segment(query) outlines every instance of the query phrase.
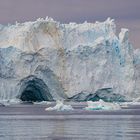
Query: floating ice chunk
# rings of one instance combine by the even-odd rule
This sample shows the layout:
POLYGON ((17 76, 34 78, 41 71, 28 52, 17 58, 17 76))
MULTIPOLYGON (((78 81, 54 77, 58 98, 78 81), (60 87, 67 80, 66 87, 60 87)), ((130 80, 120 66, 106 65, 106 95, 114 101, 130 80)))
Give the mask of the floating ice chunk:
POLYGON ((128 107, 134 105, 140 105, 140 97, 137 98, 132 100, 134 101, 128 102, 124 102, 120 104, 122 107, 128 107))
POLYGON ((33 104, 43 105, 47 104, 51 104, 53 102, 46 101, 43 101, 39 102, 34 102, 33 104))
POLYGON ((123 107, 127 107, 135 105, 140 105, 140 102, 134 101, 132 102, 126 102, 119 104, 123 107))
POLYGON ((120 104, 114 103, 110 103, 104 102, 104 101, 100 99, 100 100, 96 102, 88 101, 87 100, 88 107, 85 107, 86 110, 117 110, 122 108, 118 105, 120 104))
POLYGON ((16 98, 15 99, 11 99, 7 101, 11 104, 20 104, 21 102, 21 100, 16 98))
POLYGON ((20 104, 21 102, 21 100, 16 98, 12 99, 8 100, 10 99, 0 100, 0 104, 6 106, 14 104, 20 104))
POLYGON ((56 105, 53 107, 49 107, 44 110, 49 111, 56 110, 59 111, 66 111, 73 110, 73 109, 71 105, 64 105, 63 101, 58 101, 60 100, 56 101, 56 105))
POLYGON ((135 99, 134 98, 133 102, 140 102, 140 97, 139 97, 135 99))
POLYGON ((9 102, 9 100, 0 100, 0 105, 2 106, 6 106, 10 105, 9 102))
POLYGON ((130 105, 140 105, 140 102, 132 102, 130 103, 128 104, 130 105))

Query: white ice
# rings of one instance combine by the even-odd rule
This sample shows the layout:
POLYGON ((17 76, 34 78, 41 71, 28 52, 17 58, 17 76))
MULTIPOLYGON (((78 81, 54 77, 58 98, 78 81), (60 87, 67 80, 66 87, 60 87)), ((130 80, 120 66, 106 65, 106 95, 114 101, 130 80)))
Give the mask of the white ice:
POLYGON ((49 107, 44 110, 49 111, 55 110, 58 111, 66 111, 73 110, 72 106, 70 105, 64 105, 63 101, 58 100, 57 102, 56 100, 56 105, 53 107, 49 107))
POLYGON ((39 102, 35 102, 32 104, 38 104, 36 105, 40 104, 39 105, 51 104, 51 102, 47 101, 43 101, 39 102))
POLYGON ((100 99, 100 100, 95 102, 89 101, 87 101, 87 105, 89 106, 85 107, 85 110, 117 110, 121 109, 120 105, 116 103, 112 103, 104 102, 104 101, 100 99))
POLYGON ((5 100, 7 99, 3 100, 0 100, 0 104, 6 106, 13 104, 20 104, 21 102, 21 100, 16 98, 15 99, 5 100))

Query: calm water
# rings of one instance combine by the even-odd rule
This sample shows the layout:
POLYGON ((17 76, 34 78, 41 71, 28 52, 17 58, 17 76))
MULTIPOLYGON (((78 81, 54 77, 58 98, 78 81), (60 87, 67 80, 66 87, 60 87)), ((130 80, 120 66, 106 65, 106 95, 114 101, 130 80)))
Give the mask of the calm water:
POLYGON ((0 140, 140 140, 140 106, 131 106, 118 111, 85 111, 80 109, 86 105, 82 104, 75 104, 72 106, 76 109, 74 111, 66 112, 60 112, 52 111, 48 112, 44 110, 46 106, 42 105, 14 105, 6 107, 0 107, 0 140))

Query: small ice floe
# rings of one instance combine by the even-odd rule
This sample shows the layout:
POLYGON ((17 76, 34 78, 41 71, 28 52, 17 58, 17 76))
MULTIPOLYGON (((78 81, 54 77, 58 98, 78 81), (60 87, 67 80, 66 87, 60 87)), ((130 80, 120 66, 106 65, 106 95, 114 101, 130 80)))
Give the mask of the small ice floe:
POLYGON ((140 105, 140 96, 139 98, 133 99, 134 100, 130 102, 126 102, 120 103, 121 107, 127 107, 135 105, 140 105))
POLYGON ((133 102, 137 102, 140 103, 140 97, 139 97, 135 99, 134 98, 133 102))
POLYGON ((49 107, 44 110, 49 111, 55 110, 58 111, 66 111, 73 110, 72 106, 70 105, 64 105, 63 101, 58 100, 57 102, 56 100, 56 105, 53 107, 49 107))
POLYGON ((95 102, 91 101, 87 101, 87 103, 88 107, 85 107, 85 110, 117 110, 121 109, 120 105, 116 103, 112 103, 104 102, 104 101, 100 99, 100 100, 95 102))
POLYGON ((140 105, 140 97, 139 97, 135 99, 131 102, 129 102, 129 105, 140 105))
POLYGON ((20 101, 22 100, 16 98, 8 100, 9 104, 20 104, 22 102, 20 101))
POLYGON ((119 104, 121 105, 119 106, 126 108, 130 105, 129 104, 128 102, 124 102, 119 104))
POLYGON ((10 105, 9 100, 0 100, 0 106, 9 106, 10 105))
POLYGON ((129 105, 140 105, 140 102, 134 102, 134 100, 131 104, 130 102, 129 105))
POLYGON ((33 102, 33 104, 42 105, 47 105, 52 103, 53 102, 46 101, 43 101, 39 102, 33 102))
POLYGON ((140 102, 136 102, 134 101, 132 102, 126 102, 121 104, 122 107, 127 107, 135 105, 140 105, 140 102))
POLYGON ((14 104, 20 104, 21 102, 21 100, 16 98, 12 99, 10 99, 0 100, 0 106, 4 105, 2 106, 8 106, 14 104))
POLYGON ((1 107, 6 106, 2 103, 0 103, 0 106, 3 106, 1 107))

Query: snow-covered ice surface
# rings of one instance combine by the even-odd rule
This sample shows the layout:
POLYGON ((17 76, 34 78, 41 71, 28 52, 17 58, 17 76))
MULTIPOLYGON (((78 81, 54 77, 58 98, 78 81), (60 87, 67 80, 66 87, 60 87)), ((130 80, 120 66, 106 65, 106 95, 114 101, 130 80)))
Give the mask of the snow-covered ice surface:
POLYGON ((109 100, 132 100, 140 97, 140 50, 134 50, 129 40, 129 30, 123 28, 118 36, 116 33, 116 25, 113 19, 108 18, 106 21, 102 22, 89 23, 85 22, 81 24, 72 23, 66 24, 61 24, 55 21, 51 18, 47 18, 45 19, 39 19, 33 22, 17 23, 15 25, 1 26, 0 29, 0 100, 7 100, 19 98, 23 97, 23 100, 30 100, 31 97, 26 96, 27 91, 32 90, 32 97, 37 100, 41 101, 46 100, 57 100, 68 99, 83 92, 87 94, 86 96, 92 94, 97 93, 96 98, 99 98, 109 100))
POLYGON ((110 103, 104 102, 104 101, 100 99, 100 100, 95 102, 89 101, 87 101, 87 105, 89 106, 85 107, 85 110, 117 110, 121 109, 120 105, 116 103, 110 103))
POLYGON ((57 100, 59 101, 56 101, 56 105, 53 107, 49 107, 44 110, 49 111, 55 110, 58 111, 68 111, 73 110, 73 107, 70 105, 66 105, 62 102, 64 101, 57 100))

